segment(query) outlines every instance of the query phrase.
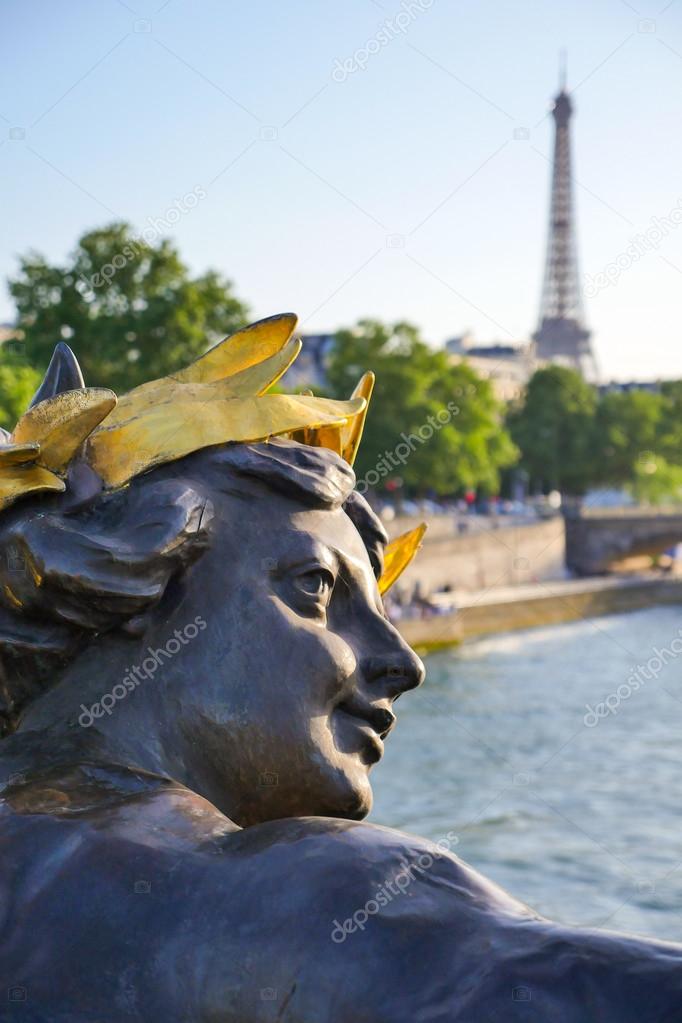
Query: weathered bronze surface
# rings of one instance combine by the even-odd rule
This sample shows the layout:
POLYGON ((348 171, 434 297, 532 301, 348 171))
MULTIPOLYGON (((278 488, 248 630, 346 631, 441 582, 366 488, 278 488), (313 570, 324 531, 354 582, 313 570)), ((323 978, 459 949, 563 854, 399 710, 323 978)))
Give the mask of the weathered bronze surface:
MULTIPOLYGON (((424 668, 384 615, 378 588, 395 578, 421 537, 410 533, 385 554, 386 533, 354 486, 350 464, 322 436, 243 443, 194 443, 203 434, 197 422, 188 441, 163 438, 163 455, 116 488, 121 475, 94 472, 106 462, 108 440, 70 461, 59 494, 19 495, 0 521, 0 716, 6 736, 0 744, 0 907, 2 914, 0 1019, 56 1023, 270 1023, 508 1023, 672 1023, 682 1017, 682 946, 556 925, 538 916, 472 870, 441 845, 362 822, 371 807, 370 773, 393 726, 396 698, 421 683, 424 668)), ((145 418, 158 399, 173 409, 175 386, 166 380, 120 400, 121 424, 145 418)), ((181 385, 212 387, 224 372, 228 350, 219 349, 181 385)), ((264 360, 239 343, 243 361, 235 373, 256 373, 264 360)), ((53 371, 40 398, 49 403, 70 374, 53 371)), ((305 415, 290 431, 328 429, 305 415)), ((266 347, 271 327, 253 334, 266 347)), ((342 434, 342 453, 359 438, 342 434)), ((132 450, 128 468, 142 465, 132 450)))

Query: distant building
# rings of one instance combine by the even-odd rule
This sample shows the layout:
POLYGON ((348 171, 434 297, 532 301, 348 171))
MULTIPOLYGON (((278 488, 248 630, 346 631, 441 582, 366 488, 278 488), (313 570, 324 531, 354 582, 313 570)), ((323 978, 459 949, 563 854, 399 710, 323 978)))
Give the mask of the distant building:
POLYGON ((561 76, 561 86, 552 109, 555 129, 549 227, 544 279, 538 328, 532 337, 538 361, 567 365, 596 380, 597 369, 589 330, 586 326, 578 268, 573 192, 573 178, 571 166, 570 122, 573 111, 572 100, 565 88, 565 68, 561 76))
POLYGON ((520 398, 529 379, 536 367, 530 346, 521 344, 495 343, 488 345, 477 345, 471 334, 465 333, 446 342, 445 348, 453 363, 466 361, 479 376, 490 381, 495 395, 500 401, 509 402, 520 398))
MULTIPOLYGON (((507 402, 518 399, 537 365, 532 356, 532 345, 497 343, 486 345, 476 344, 472 335, 466 333, 446 341, 445 349, 455 364, 465 359, 478 375, 491 381, 495 395, 500 401, 507 402)), ((316 393, 328 390, 327 369, 336 337, 334 333, 301 335, 303 345, 300 355, 282 379, 282 385, 286 390, 294 393, 309 389, 316 393)))
POLYGON ((294 392, 310 389, 316 392, 327 389, 327 366, 335 340, 335 333, 324 333, 326 334, 301 335, 303 346, 300 354, 292 366, 283 377, 283 386, 288 390, 294 392))

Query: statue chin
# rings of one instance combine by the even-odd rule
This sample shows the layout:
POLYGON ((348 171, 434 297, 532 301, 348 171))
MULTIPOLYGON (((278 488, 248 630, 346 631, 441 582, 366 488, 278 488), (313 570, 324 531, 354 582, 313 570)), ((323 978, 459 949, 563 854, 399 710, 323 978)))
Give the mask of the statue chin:
POLYGON ((254 786, 249 786, 248 795, 236 802, 233 784, 227 784, 221 791, 222 798, 212 800, 227 816, 241 827, 249 827, 269 821, 309 817, 321 817, 360 821, 366 818, 372 809, 373 797, 368 768, 355 757, 334 755, 333 759, 327 759, 321 749, 312 753, 307 750, 307 764, 300 760, 301 774, 299 778, 291 774, 291 764, 280 763, 278 770, 271 770, 258 778, 258 796, 253 798, 254 786))
POLYGON ((362 820, 368 816, 371 811, 373 803, 373 792, 367 775, 362 776, 359 771, 353 778, 351 783, 345 787, 341 787, 337 797, 328 804, 326 812, 318 812, 313 815, 336 817, 356 821, 362 820))

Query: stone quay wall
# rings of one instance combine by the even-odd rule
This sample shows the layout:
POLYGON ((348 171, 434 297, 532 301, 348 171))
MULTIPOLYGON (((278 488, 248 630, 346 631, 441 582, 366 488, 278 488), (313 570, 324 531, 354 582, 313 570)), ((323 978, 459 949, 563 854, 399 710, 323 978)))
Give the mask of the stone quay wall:
POLYGON ((421 517, 398 517, 387 525, 389 536, 394 537, 426 520, 428 526, 422 548, 396 585, 410 593, 418 581, 424 596, 447 585, 457 591, 480 591, 485 589, 561 578, 565 577, 565 531, 563 518, 559 516, 548 520, 508 524, 503 517, 497 518, 497 529, 492 519, 472 517, 466 532, 459 533, 454 517, 446 516, 421 517))

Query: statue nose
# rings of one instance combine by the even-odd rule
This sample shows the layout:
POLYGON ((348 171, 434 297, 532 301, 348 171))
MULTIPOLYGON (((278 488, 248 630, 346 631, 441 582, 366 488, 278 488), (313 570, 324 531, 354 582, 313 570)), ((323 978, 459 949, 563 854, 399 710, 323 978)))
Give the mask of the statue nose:
POLYGON ((406 647, 397 654, 369 658, 366 664, 364 675, 372 687, 381 686, 389 697, 395 698, 404 692, 419 686, 424 680, 425 670, 422 662, 412 650, 406 647))

